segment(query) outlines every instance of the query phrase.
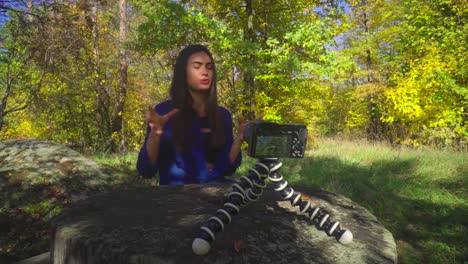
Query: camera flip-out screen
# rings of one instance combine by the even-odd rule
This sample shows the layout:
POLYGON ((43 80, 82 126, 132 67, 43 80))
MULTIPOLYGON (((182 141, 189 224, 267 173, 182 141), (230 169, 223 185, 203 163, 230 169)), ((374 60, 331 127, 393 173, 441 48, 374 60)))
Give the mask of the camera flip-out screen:
POLYGON ((257 158, 303 158, 306 144, 307 130, 305 125, 295 124, 280 124, 269 122, 250 123, 245 132, 245 137, 247 140, 249 146, 248 151, 249 156, 257 158))
POLYGON ((290 154, 290 148, 292 137, 290 136, 257 136, 256 140, 255 155, 257 157, 288 157, 290 154))

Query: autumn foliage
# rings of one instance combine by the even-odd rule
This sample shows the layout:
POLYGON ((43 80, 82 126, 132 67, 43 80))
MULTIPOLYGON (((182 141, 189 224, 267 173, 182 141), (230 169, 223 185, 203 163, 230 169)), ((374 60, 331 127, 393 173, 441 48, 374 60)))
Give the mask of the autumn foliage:
POLYGON ((235 116, 264 113, 267 120, 288 123, 306 123, 312 138, 337 135, 347 137, 387 141, 395 145, 453 147, 466 150, 467 140, 467 55, 466 23, 468 6, 465 1, 436 0, 432 1, 401 0, 349 1, 269 1, 269 5, 257 0, 233 1, 158 1, 140 0, 128 1, 126 23, 128 33, 124 43, 119 36, 121 13, 118 0, 95 1, 47 1, 31 6, 11 5, 1 14, 9 18, 1 24, 0 77, 0 138, 40 138, 65 143, 83 150, 117 151, 121 149, 138 149, 145 134, 144 111, 148 105, 153 105, 167 98, 175 56, 182 47, 191 43, 204 43, 214 52, 218 74, 219 102, 230 109, 235 116), (128 70, 121 69, 122 50, 128 60, 128 70), (122 80, 126 80, 124 94, 122 88, 122 80), (122 125, 114 124, 121 117, 122 125))

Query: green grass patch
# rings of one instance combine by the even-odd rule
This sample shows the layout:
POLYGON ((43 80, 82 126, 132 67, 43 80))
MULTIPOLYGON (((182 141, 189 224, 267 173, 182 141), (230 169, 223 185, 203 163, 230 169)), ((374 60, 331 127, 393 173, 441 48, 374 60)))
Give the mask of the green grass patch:
MULTIPOLYGON (((290 159, 283 161, 283 171, 288 173, 284 175, 291 185, 299 185, 317 188, 344 195, 371 211, 378 219, 395 237, 400 263, 459 263, 468 259, 467 245, 468 207, 468 195, 466 182, 468 177, 468 153, 429 149, 392 148, 384 144, 361 141, 343 141, 323 138, 316 149, 308 150, 306 158, 298 160, 290 159)), ((255 160, 245 156, 243 165, 239 170, 240 174, 247 172, 248 168, 254 164, 255 160)))

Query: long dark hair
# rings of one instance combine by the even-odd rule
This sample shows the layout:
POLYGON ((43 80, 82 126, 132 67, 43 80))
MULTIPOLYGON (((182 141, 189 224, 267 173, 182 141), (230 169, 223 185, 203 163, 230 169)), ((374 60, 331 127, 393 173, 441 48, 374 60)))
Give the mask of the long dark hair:
POLYGON ((172 127, 173 141, 179 151, 187 153, 193 145, 194 139, 192 131, 193 125, 193 121, 197 116, 193 108, 193 99, 189 91, 189 87, 187 81, 187 66, 189 57, 194 53, 205 52, 210 58, 213 64, 213 75, 210 87, 204 94, 206 101, 206 109, 209 126, 211 130, 211 134, 208 147, 214 150, 219 149, 223 144, 225 139, 224 134, 223 121, 218 106, 217 97, 216 74, 216 70, 212 54, 207 47, 199 44, 186 46, 178 55, 174 69, 173 77, 170 89, 170 96, 173 107, 180 110, 173 118, 172 127))

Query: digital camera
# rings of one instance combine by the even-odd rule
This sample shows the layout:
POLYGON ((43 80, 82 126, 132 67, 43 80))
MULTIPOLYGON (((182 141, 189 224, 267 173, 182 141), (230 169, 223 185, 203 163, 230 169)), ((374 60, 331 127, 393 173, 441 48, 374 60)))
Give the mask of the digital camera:
POLYGON ((244 138, 248 144, 248 156, 256 158, 303 158, 307 139, 307 130, 305 125, 297 124, 280 124, 262 121, 260 122, 248 123, 244 131, 244 138))

